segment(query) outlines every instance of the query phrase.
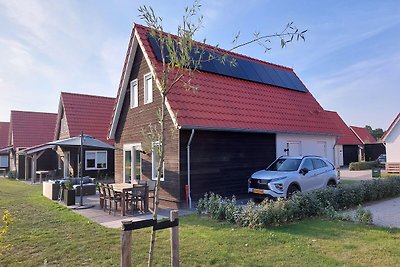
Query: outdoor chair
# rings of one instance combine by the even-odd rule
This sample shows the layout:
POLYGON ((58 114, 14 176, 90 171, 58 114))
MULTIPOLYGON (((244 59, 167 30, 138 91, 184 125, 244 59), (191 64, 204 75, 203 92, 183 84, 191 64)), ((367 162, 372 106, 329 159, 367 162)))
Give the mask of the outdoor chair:
POLYGON ((140 202, 140 210, 143 211, 144 209, 144 205, 146 190, 146 186, 143 186, 139 187, 133 187, 131 193, 129 197, 131 207, 131 211, 133 215, 135 209, 138 210, 138 208, 140 202))
POLYGON ((116 212, 118 208, 118 203, 122 204, 121 203, 121 195, 115 192, 112 186, 110 185, 108 188, 109 195, 110 201, 110 205, 109 214, 111 214, 112 207, 112 203, 114 203, 114 217, 116 214, 116 212))
POLYGON ((100 189, 102 193, 104 199, 103 206, 104 207, 102 207, 105 212, 107 208, 107 201, 111 207, 111 202, 109 197, 108 188, 107 190, 108 185, 103 183, 100 183, 100 189))
POLYGON ((100 182, 97 187, 98 189, 99 195, 99 199, 100 209, 103 209, 105 200, 102 188, 102 184, 100 182))
POLYGON ((150 180, 145 181, 147 182, 149 199, 152 198, 153 210, 155 206, 155 193, 156 181, 150 180))

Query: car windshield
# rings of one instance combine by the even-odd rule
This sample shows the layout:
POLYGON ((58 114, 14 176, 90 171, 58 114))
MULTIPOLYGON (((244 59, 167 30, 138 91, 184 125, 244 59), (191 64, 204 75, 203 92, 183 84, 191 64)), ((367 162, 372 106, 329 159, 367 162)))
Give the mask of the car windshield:
POLYGON ((282 158, 278 159, 265 170, 270 171, 280 171, 284 172, 291 171, 295 171, 298 169, 301 162, 301 159, 289 159, 282 158))

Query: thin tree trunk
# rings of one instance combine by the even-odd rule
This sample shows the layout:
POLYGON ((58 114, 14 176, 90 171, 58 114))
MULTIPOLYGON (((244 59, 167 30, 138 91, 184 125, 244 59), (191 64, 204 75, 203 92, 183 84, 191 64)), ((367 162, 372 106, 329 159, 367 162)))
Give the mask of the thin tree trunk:
MULTIPOLYGON (((155 191, 155 205, 153 215, 153 220, 157 221, 159 201, 159 199, 160 181, 163 170, 164 160, 164 153, 165 131, 164 127, 165 113, 165 94, 161 93, 162 99, 162 104, 160 122, 161 138, 159 146, 160 146, 159 157, 159 162, 157 170, 157 179, 155 191)), ((156 236, 156 232, 153 226, 152 230, 150 244, 148 259, 148 267, 152 267, 153 265, 154 252, 154 248, 156 236)))

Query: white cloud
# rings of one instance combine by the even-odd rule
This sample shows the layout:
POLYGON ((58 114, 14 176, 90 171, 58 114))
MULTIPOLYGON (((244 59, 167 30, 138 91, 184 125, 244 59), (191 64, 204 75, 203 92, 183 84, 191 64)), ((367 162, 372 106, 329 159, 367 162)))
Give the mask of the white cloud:
POLYGON ((398 73, 400 73, 400 54, 387 57, 371 59, 357 62, 337 72, 317 77, 309 82, 309 87, 316 97, 325 108, 338 111, 345 121, 350 124, 355 124, 360 126, 371 125, 385 129, 393 118, 382 114, 397 114, 398 110, 397 95, 398 97, 398 90, 396 86, 398 79, 398 73))

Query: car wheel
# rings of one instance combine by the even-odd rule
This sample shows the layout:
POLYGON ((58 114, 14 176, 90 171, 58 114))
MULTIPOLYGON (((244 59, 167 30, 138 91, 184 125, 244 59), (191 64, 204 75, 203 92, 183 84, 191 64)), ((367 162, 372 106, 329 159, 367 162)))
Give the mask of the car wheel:
POLYGON ((290 185, 287 191, 287 197, 291 197, 293 195, 298 192, 300 192, 299 188, 295 185, 290 185))
POLYGON ((335 181, 331 180, 329 181, 328 182, 327 187, 336 187, 337 185, 335 181))

